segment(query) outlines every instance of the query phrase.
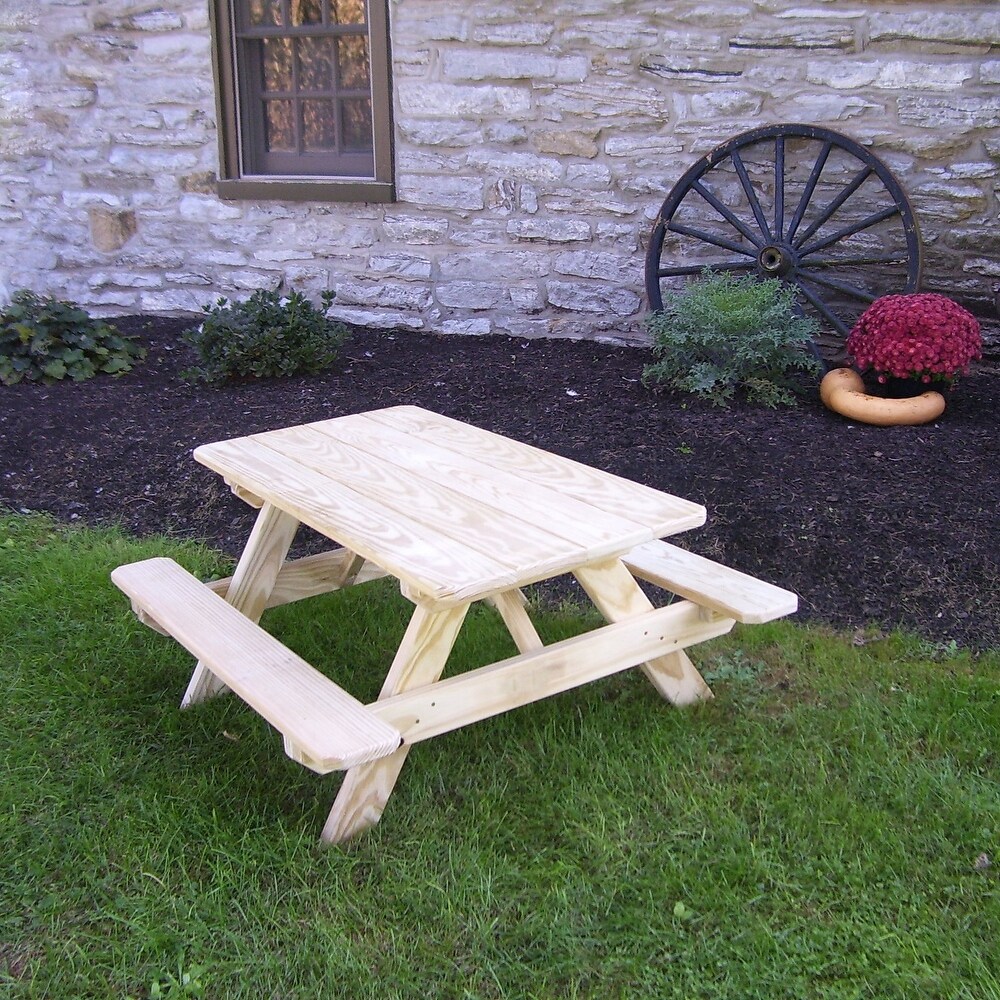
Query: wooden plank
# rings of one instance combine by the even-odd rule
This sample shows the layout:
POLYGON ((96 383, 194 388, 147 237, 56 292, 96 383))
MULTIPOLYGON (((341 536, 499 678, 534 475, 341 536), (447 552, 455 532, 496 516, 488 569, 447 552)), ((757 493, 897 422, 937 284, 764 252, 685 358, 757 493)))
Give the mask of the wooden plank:
POLYGON ((169 633, 274 727, 300 748, 318 774, 349 767, 393 753, 400 744, 400 732, 373 715, 366 707, 206 587, 171 559, 157 558, 119 567, 111 573, 113 582, 135 602, 148 611, 169 633))
POLYGON ((511 590, 495 595, 492 602, 500 614, 519 651, 523 653, 535 651, 542 648, 543 644, 525 608, 526 601, 521 590, 511 590))
MULTIPOLYGON (((260 509, 246 546, 239 560, 225 600, 246 618, 255 623, 259 621, 298 527, 298 522, 293 516, 274 506, 266 503, 260 509)), ((196 664, 181 704, 186 707, 223 693, 226 687, 221 677, 200 661, 196 664)))
POLYGON ((614 514, 626 511, 630 521, 641 523, 657 538, 702 525, 707 514, 703 506, 491 432, 412 406, 401 406, 369 412, 368 417, 486 464, 492 468, 513 473, 526 480, 575 498, 599 510, 614 514))
POLYGON ((730 631, 734 620, 707 613, 690 603, 679 602, 671 606, 550 645, 539 651, 523 654, 370 704, 369 710, 401 731, 406 746, 493 716, 662 656, 666 650, 674 651, 730 631))
MULTIPOLYGON (((383 699, 410 689, 434 687, 442 673, 468 609, 468 605, 440 611, 433 611, 421 606, 416 607, 378 698, 383 699)), ((322 832, 321 839, 329 843, 337 843, 347 840, 379 821, 410 750, 405 742, 392 754, 348 771, 322 832)))
POLYGON ((627 509, 611 512, 600 510, 585 502, 526 479, 514 471, 493 468, 481 461, 448 449, 434 442, 404 432, 372 418, 370 414, 357 414, 349 417, 319 422, 309 426, 368 455, 370 461, 388 462, 407 473, 488 505, 502 512, 514 510, 519 518, 584 548, 589 558, 596 559, 612 551, 618 551, 625 538, 636 538, 635 544, 648 538, 649 528, 629 518, 627 509))
POLYGON ((762 623, 796 612, 798 603, 796 594, 668 543, 654 540, 638 546, 622 557, 622 561, 634 574, 675 594, 749 624, 762 623))
MULTIPOLYGON (((314 425, 288 428, 261 435, 259 441, 291 461, 347 484, 380 510, 402 514, 472 550, 493 558, 510 569, 516 578, 554 574, 594 557, 568 532, 552 532, 553 516, 544 527, 521 518, 516 498, 509 502, 509 509, 492 506, 476 496, 399 465, 400 446, 385 439, 379 452, 366 452, 341 442, 314 425)), ((631 525, 627 537, 645 540, 648 533, 631 525)), ((612 552, 622 552, 622 538, 609 545, 612 552)), ((607 555, 607 542, 599 548, 600 556, 607 555)))
MULTIPOLYGON (((273 589, 266 602, 265 610, 311 597, 329 593, 349 585, 359 584, 387 576, 385 571, 366 560, 354 575, 348 575, 357 557, 350 551, 342 548, 285 562, 279 572, 273 589)), ((224 599, 227 596, 233 577, 226 577, 203 584, 224 599)), ((165 630, 141 609, 136 609, 137 615, 143 623, 162 634, 167 634, 165 630)))
MULTIPOLYGON (((349 550, 341 548, 285 562, 279 573, 265 608, 276 607, 335 591, 349 585, 364 583, 387 575, 384 570, 367 561, 353 574, 348 575, 356 556, 349 550)), ((233 577, 228 577, 204 584, 216 593, 225 597, 233 577)))
POLYGON ((382 508, 354 489, 285 457, 250 437, 201 446, 194 451, 196 460, 290 512, 302 522, 349 549, 369 559, 432 600, 458 604, 496 589, 507 589, 518 584, 511 569, 496 558, 475 551, 396 510, 382 508))
MULTIPOLYGON (((651 603, 620 560, 611 560, 605 563, 578 569, 574 575, 608 621, 615 622, 643 617, 653 608, 651 603)), ((648 661, 642 667, 644 673, 660 694, 674 705, 681 706, 712 698, 712 692, 685 652, 679 650, 648 661)), ((702 611, 711 617, 711 611, 702 611)))

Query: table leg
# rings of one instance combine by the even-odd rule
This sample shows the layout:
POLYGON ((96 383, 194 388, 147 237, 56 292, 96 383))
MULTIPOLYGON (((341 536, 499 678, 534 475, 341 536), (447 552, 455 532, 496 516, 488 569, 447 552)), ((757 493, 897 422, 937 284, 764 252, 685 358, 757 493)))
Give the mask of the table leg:
MULTIPOLYGON (((266 502, 261 508, 246 546, 241 556, 225 596, 227 601, 253 622, 258 622, 264 610, 299 524, 296 518, 266 502)), ((195 668, 181 704, 182 709, 224 692, 228 688, 200 661, 195 668)))
MULTIPOLYGON (((468 609, 468 604, 435 612, 421 605, 417 605, 379 696, 380 700, 408 689, 434 683, 440 678, 468 609)), ((321 839, 332 844, 343 841, 378 823, 411 747, 405 744, 390 755, 348 770, 323 830, 321 839)))
MULTIPOLYGON (((574 575, 600 611, 609 622, 617 622, 652 610, 653 606, 622 562, 615 559, 608 562, 578 569, 574 575)), ((643 671, 662 697, 676 705, 681 706, 712 698, 712 692, 684 651, 680 650, 644 663, 643 671)))

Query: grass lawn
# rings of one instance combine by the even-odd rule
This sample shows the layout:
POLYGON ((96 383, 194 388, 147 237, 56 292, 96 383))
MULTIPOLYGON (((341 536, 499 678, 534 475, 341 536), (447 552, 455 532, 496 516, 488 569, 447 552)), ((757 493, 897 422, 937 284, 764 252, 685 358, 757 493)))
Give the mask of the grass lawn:
MULTIPOLYGON (((344 848, 319 849, 317 837, 341 777, 317 776, 284 757, 279 737, 232 697, 179 712, 191 664, 182 648, 138 624, 107 574, 117 564, 165 552, 204 578, 227 570, 213 551, 165 540, 137 542, 112 532, 67 529, 40 518, 0 517, 0 641, 3 651, 0 811, 0 995, 16 997, 403 998, 1000 998, 1000 651, 976 657, 897 635, 862 642, 785 622, 738 630, 696 652, 717 699, 693 710, 674 711, 635 670, 417 746, 380 825, 344 848)), ((408 606, 385 580, 268 613, 268 628, 363 699, 374 697, 405 624, 408 606)), ((476 609, 454 656, 458 668, 514 651, 490 610, 476 609)), ((551 640, 590 624, 578 609, 544 615, 539 630, 551 640)))

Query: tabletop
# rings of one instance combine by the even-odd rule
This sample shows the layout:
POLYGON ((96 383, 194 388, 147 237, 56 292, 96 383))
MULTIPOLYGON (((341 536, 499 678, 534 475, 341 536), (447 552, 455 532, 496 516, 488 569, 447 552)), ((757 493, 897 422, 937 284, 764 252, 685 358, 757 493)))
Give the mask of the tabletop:
POLYGON ((704 524, 707 511, 700 505, 414 406, 399 406, 285 428, 200 446, 193 452, 196 460, 222 475, 231 487, 285 511, 317 531, 383 568, 428 601, 443 606, 463 603, 564 573, 627 552, 638 544, 704 524))

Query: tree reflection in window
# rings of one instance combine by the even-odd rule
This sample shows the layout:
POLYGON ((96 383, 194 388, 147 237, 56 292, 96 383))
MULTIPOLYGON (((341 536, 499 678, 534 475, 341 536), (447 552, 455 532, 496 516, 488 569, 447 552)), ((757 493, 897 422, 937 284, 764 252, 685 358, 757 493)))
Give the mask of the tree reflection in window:
MULTIPOLYGON (((345 173, 371 171, 374 163, 371 81, 365 0, 243 0, 244 16, 239 45, 244 60, 243 72, 251 72, 259 82, 256 90, 262 128, 259 134, 262 148, 250 153, 269 172, 309 172, 310 166, 289 164, 288 153, 301 158, 319 154, 341 158, 345 173), (270 154, 280 154, 280 160, 274 160, 270 154)), ((322 165, 324 169, 337 169, 332 160, 322 165)))

